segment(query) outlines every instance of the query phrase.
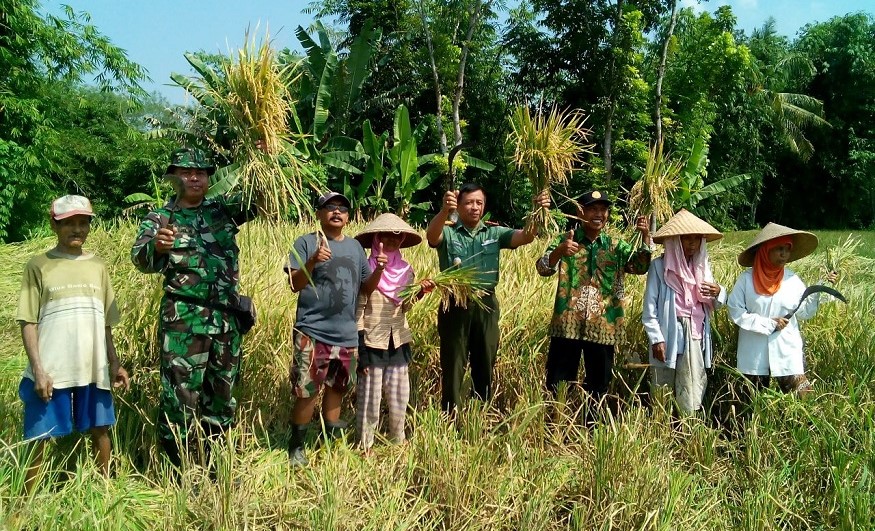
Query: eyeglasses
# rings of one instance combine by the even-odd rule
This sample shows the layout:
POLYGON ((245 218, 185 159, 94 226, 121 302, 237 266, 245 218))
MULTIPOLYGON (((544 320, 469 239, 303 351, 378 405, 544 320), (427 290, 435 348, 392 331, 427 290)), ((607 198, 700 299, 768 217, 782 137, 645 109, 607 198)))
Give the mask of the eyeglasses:
POLYGON ((347 206, 330 203, 322 206, 322 208, 329 212, 337 211, 341 213, 348 213, 349 209, 347 206))

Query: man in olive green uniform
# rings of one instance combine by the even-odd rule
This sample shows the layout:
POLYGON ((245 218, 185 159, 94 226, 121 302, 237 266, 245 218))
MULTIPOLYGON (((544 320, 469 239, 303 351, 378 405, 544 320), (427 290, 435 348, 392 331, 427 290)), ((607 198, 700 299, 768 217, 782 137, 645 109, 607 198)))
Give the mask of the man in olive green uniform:
POLYGON ((182 440, 186 440, 193 420, 198 419, 208 435, 223 433, 233 421, 236 404, 232 394, 240 363, 241 337, 237 322, 227 309, 239 303, 238 285, 239 279, 238 257, 239 251, 235 238, 240 226, 256 216, 255 205, 247 206, 238 198, 206 198, 210 176, 216 169, 201 151, 189 148, 173 151, 167 174, 173 181, 178 196, 164 206, 149 213, 140 225, 131 253, 133 264, 143 273, 161 273, 164 277, 159 326, 161 390, 159 408, 158 433, 161 444, 174 464, 180 465, 179 450, 175 443, 174 430, 182 440))
MULTIPOLYGON (((438 251, 440 269, 444 270, 454 266, 460 267, 473 266, 480 272, 480 278, 487 293, 483 299, 485 310, 470 303, 467 308, 452 303, 446 311, 438 310, 438 325, 442 379, 442 409, 451 413, 459 400, 460 388, 464 376, 466 361, 470 360, 474 396, 482 400, 490 400, 492 392, 492 374, 497 354, 499 338, 499 306, 494 292, 499 278, 500 249, 512 249, 533 242, 538 228, 529 224, 523 231, 486 224, 481 220, 485 210, 485 193, 479 185, 468 183, 458 190, 445 192, 442 209, 430 222, 427 231, 428 244, 438 251), (448 225, 447 221, 453 209, 458 211, 458 221, 448 225)), ((543 193, 533 200, 536 207, 550 207, 549 193, 543 193)))

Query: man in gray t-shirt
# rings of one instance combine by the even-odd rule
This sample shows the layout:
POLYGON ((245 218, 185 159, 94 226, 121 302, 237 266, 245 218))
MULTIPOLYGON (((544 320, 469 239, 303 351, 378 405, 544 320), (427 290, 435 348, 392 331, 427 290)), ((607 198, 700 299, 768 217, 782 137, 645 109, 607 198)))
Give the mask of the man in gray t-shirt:
POLYGON ((358 338, 355 316, 356 302, 360 291, 369 295, 379 282, 388 257, 380 251, 375 259, 378 267, 372 272, 363 249, 356 239, 344 237, 342 232, 349 219, 350 201, 341 194, 330 192, 318 198, 316 214, 321 226, 321 232, 304 235, 296 240, 289 258, 289 280, 293 291, 299 293, 296 321, 293 333, 293 352, 290 378, 296 399, 292 414, 292 434, 288 449, 292 464, 298 466, 308 464, 303 445, 308 424, 312 419, 316 398, 324 385, 325 390, 321 412, 326 427, 332 434, 346 426, 340 420, 341 401, 346 391, 355 385, 358 338))

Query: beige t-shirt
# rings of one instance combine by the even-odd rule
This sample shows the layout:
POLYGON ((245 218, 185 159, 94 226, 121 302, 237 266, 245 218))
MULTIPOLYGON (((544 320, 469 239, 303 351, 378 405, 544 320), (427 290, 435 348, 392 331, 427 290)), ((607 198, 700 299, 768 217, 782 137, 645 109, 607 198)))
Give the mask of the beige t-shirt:
MULTIPOLYGON (((104 261, 90 254, 71 256, 53 250, 33 257, 25 267, 16 318, 18 322, 37 323, 39 356, 45 371, 52 377, 54 388, 65 388, 96 384, 99 388, 108 390, 111 386, 106 349, 106 327, 118 324, 120 318, 104 261)), ((23 376, 33 380, 32 368, 29 363, 23 376)))

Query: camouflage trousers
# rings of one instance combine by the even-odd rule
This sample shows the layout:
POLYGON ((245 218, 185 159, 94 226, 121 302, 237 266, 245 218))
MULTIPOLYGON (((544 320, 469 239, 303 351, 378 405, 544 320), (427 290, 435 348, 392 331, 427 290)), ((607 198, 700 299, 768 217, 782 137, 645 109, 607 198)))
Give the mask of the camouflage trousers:
POLYGON ((235 332, 206 335, 167 330, 163 330, 160 337, 161 347, 161 390, 159 408, 158 435, 164 439, 172 439, 175 430, 182 440, 186 438, 194 420, 222 429, 232 424, 236 407, 236 399, 231 395, 239 372, 241 345, 241 336, 235 332))

